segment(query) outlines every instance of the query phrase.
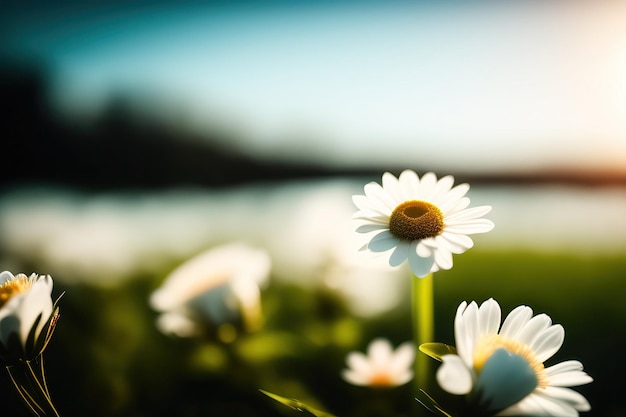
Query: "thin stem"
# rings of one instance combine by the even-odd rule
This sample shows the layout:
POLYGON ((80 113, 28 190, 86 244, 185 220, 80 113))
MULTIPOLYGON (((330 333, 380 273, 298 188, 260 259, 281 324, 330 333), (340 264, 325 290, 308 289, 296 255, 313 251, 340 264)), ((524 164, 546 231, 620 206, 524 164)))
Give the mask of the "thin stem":
MULTIPOLYGON (((433 277, 431 273, 422 278, 412 275, 412 310, 413 332, 414 341, 417 349, 422 344, 428 342, 433 342, 434 336, 434 304, 433 277)), ((430 357, 417 351, 415 363, 415 382, 418 389, 428 390, 429 386, 430 357)))
POLYGON ((26 361, 6 368, 17 391, 28 408, 36 416, 49 416, 60 417, 52 402, 48 391, 42 362, 39 367, 33 367, 32 361, 26 361))

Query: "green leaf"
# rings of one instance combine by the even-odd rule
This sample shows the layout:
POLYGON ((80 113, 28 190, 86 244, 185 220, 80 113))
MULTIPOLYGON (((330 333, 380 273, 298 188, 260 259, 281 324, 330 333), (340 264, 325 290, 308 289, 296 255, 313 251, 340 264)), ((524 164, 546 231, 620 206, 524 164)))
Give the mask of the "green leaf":
POLYGON ((433 342, 431 343, 425 343, 420 345, 419 348, 420 351, 437 360, 442 362, 442 356, 449 354, 456 354, 456 348, 443 343, 433 342))
POLYGON ((318 417, 336 417, 331 414, 313 408, 305 404, 298 400, 286 398, 260 389, 261 392, 279 402, 295 410, 306 413, 313 416, 318 417))

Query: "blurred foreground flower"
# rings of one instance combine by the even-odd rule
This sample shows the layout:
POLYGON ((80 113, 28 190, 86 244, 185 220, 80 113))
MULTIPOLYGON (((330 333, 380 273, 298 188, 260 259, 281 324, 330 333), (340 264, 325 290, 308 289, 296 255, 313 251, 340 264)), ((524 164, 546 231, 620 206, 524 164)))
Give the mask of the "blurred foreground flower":
POLYGON ((415 357, 415 350, 412 342, 406 342, 400 345, 395 351, 389 341, 381 338, 376 338, 370 343, 367 349, 367 355, 360 352, 350 352, 346 359, 348 367, 342 373, 343 378, 348 382, 355 385, 374 387, 392 387, 402 385, 410 381, 413 377, 412 365, 415 357))
POLYGON ((398 266, 408 259, 412 272, 420 278, 440 269, 448 270, 452 267, 452 254, 460 254, 473 246, 473 240, 466 235, 489 232, 495 225, 489 220, 480 218, 491 210, 491 206, 483 206, 467 209, 470 199, 464 196, 469 189, 469 184, 460 184, 453 188, 454 178, 449 175, 437 180, 435 173, 427 173, 420 179, 413 170, 404 170, 398 178, 387 172, 383 174, 382 185, 372 182, 364 186, 365 195, 353 195, 353 202, 359 209, 352 218, 364 221, 356 230, 361 233, 377 232, 362 249, 368 249, 374 252, 383 252, 394 249, 389 258, 390 266, 398 266))
POLYGON ((42 355, 52 335, 59 316, 59 309, 52 300, 51 295, 53 284, 52 278, 48 275, 33 275, 18 274, 14 276, 11 272, 5 271, 0 274, 0 358, 5 366, 17 391, 31 412, 37 416, 58 414, 52 404, 45 379, 42 355))
POLYGON ((260 288, 268 281, 271 265, 270 258, 265 251, 242 244, 235 243, 214 248, 202 253, 182 264, 168 275, 162 285, 153 292, 150 298, 150 303, 153 308, 161 313, 157 320, 157 326, 163 333, 183 337, 200 336, 214 325, 218 330, 227 329, 219 336, 230 341, 234 336, 233 329, 239 327, 246 331, 252 331, 260 326, 262 319, 260 299, 260 288))
POLYGON ((592 382, 592 378, 584 372, 582 364, 574 359, 545 368, 543 363, 559 350, 564 340, 564 328, 560 325, 553 325, 550 317, 545 314, 533 315, 532 309, 526 306, 520 306, 511 311, 500 328, 501 312, 499 304, 490 298, 479 307, 474 301, 468 305, 465 301, 458 308, 455 321, 456 354, 444 354, 439 359, 443 362, 437 372, 437 380, 443 389, 452 394, 467 395, 474 412, 482 415, 578 416, 580 411, 590 411, 590 405, 582 395, 566 387, 581 385, 592 382))

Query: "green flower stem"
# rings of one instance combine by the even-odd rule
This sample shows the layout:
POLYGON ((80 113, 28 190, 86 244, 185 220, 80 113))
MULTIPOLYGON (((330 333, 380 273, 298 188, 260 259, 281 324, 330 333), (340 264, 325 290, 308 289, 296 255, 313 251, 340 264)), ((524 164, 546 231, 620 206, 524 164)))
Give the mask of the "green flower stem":
MULTIPOLYGON (((433 275, 430 273, 422 278, 412 275, 412 312, 413 334, 416 350, 422 343, 433 342, 434 338, 434 304, 433 275)), ((415 364, 415 382, 418 389, 428 391, 429 387, 430 363, 430 358, 417 350, 415 364)))
POLYGON ((16 390, 25 404, 34 416, 40 417, 47 416, 59 417, 59 414, 53 404, 47 387, 43 365, 43 358, 41 354, 38 360, 21 362, 17 364, 5 367, 16 390))

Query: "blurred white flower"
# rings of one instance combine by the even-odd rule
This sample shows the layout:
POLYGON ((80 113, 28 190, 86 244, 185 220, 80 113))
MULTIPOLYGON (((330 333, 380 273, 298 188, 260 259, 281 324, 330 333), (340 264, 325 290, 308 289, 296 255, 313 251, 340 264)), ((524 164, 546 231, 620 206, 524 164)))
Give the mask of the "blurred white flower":
POLYGON ((200 335, 206 327, 219 326, 224 324, 241 325, 246 330, 251 331, 258 327, 262 320, 260 289, 268 282, 271 265, 270 258, 264 250, 237 243, 233 243, 209 249, 184 263, 171 272, 165 279, 161 286, 151 294, 150 305, 161 314, 157 319, 157 325, 163 333, 186 337, 200 335))
POLYGON ((402 385, 410 381, 413 377, 412 365, 415 355, 415 348, 411 342, 402 343, 395 351, 388 339, 378 338, 371 341, 367 349, 367 355, 360 352, 350 352, 346 360, 348 368, 343 370, 342 375, 345 380, 354 385, 374 387, 392 387, 402 385))
POLYGON ((580 411, 590 411, 590 405, 582 395, 566 387, 581 385, 592 382, 592 378, 584 372, 582 364, 574 359, 545 368, 543 363, 559 350, 564 340, 564 328, 560 325, 553 325, 549 316, 542 314, 534 316, 531 307, 520 306, 511 311, 500 328, 501 312, 499 304, 491 298, 479 307, 474 301, 468 305, 465 301, 458 308, 455 320, 455 334, 457 354, 442 355, 442 364, 436 373, 437 381, 443 389, 453 394, 469 396, 471 402, 480 409, 488 411, 489 415, 578 416, 580 411))
POLYGON ((361 233, 377 232, 362 249, 368 249, 374 252, 384 252, 393 249, 389 261, 390 266, 398 266, 408 259, 412 272, 420 278, 440 269, 450 269, 453 263, 451 254, 460 254, 473 246, 473 240, 466 235, 489 232, 495 225, 489 220, 480 218, 491 210, 491 206, 483 206, 467 209, 470 199, 464 196, 469 189, 469 184, 460 184, 453 188, 454 178, 450 175, 437 180, 435 173, 427 173, 420 179, 413 170, 404 170, 398 178, 389 173, 383 173, 382 186, 374 182, 364 185, 365 195, 353 195, 353 201, 359 210, 352 217, 365 222, 356 229, 361 233))
POLYGON ((0 275, 0 358, 4 364, 16 363, 18 361, 35 359, 43 351, 53 332, 58 314, 58 310, 52 300, 51 295, 53 284, 52 278, 48 275, 41 275, 33 274, 29 276, 20 273, 15 276, 10 271, 2 271, 0 275))

